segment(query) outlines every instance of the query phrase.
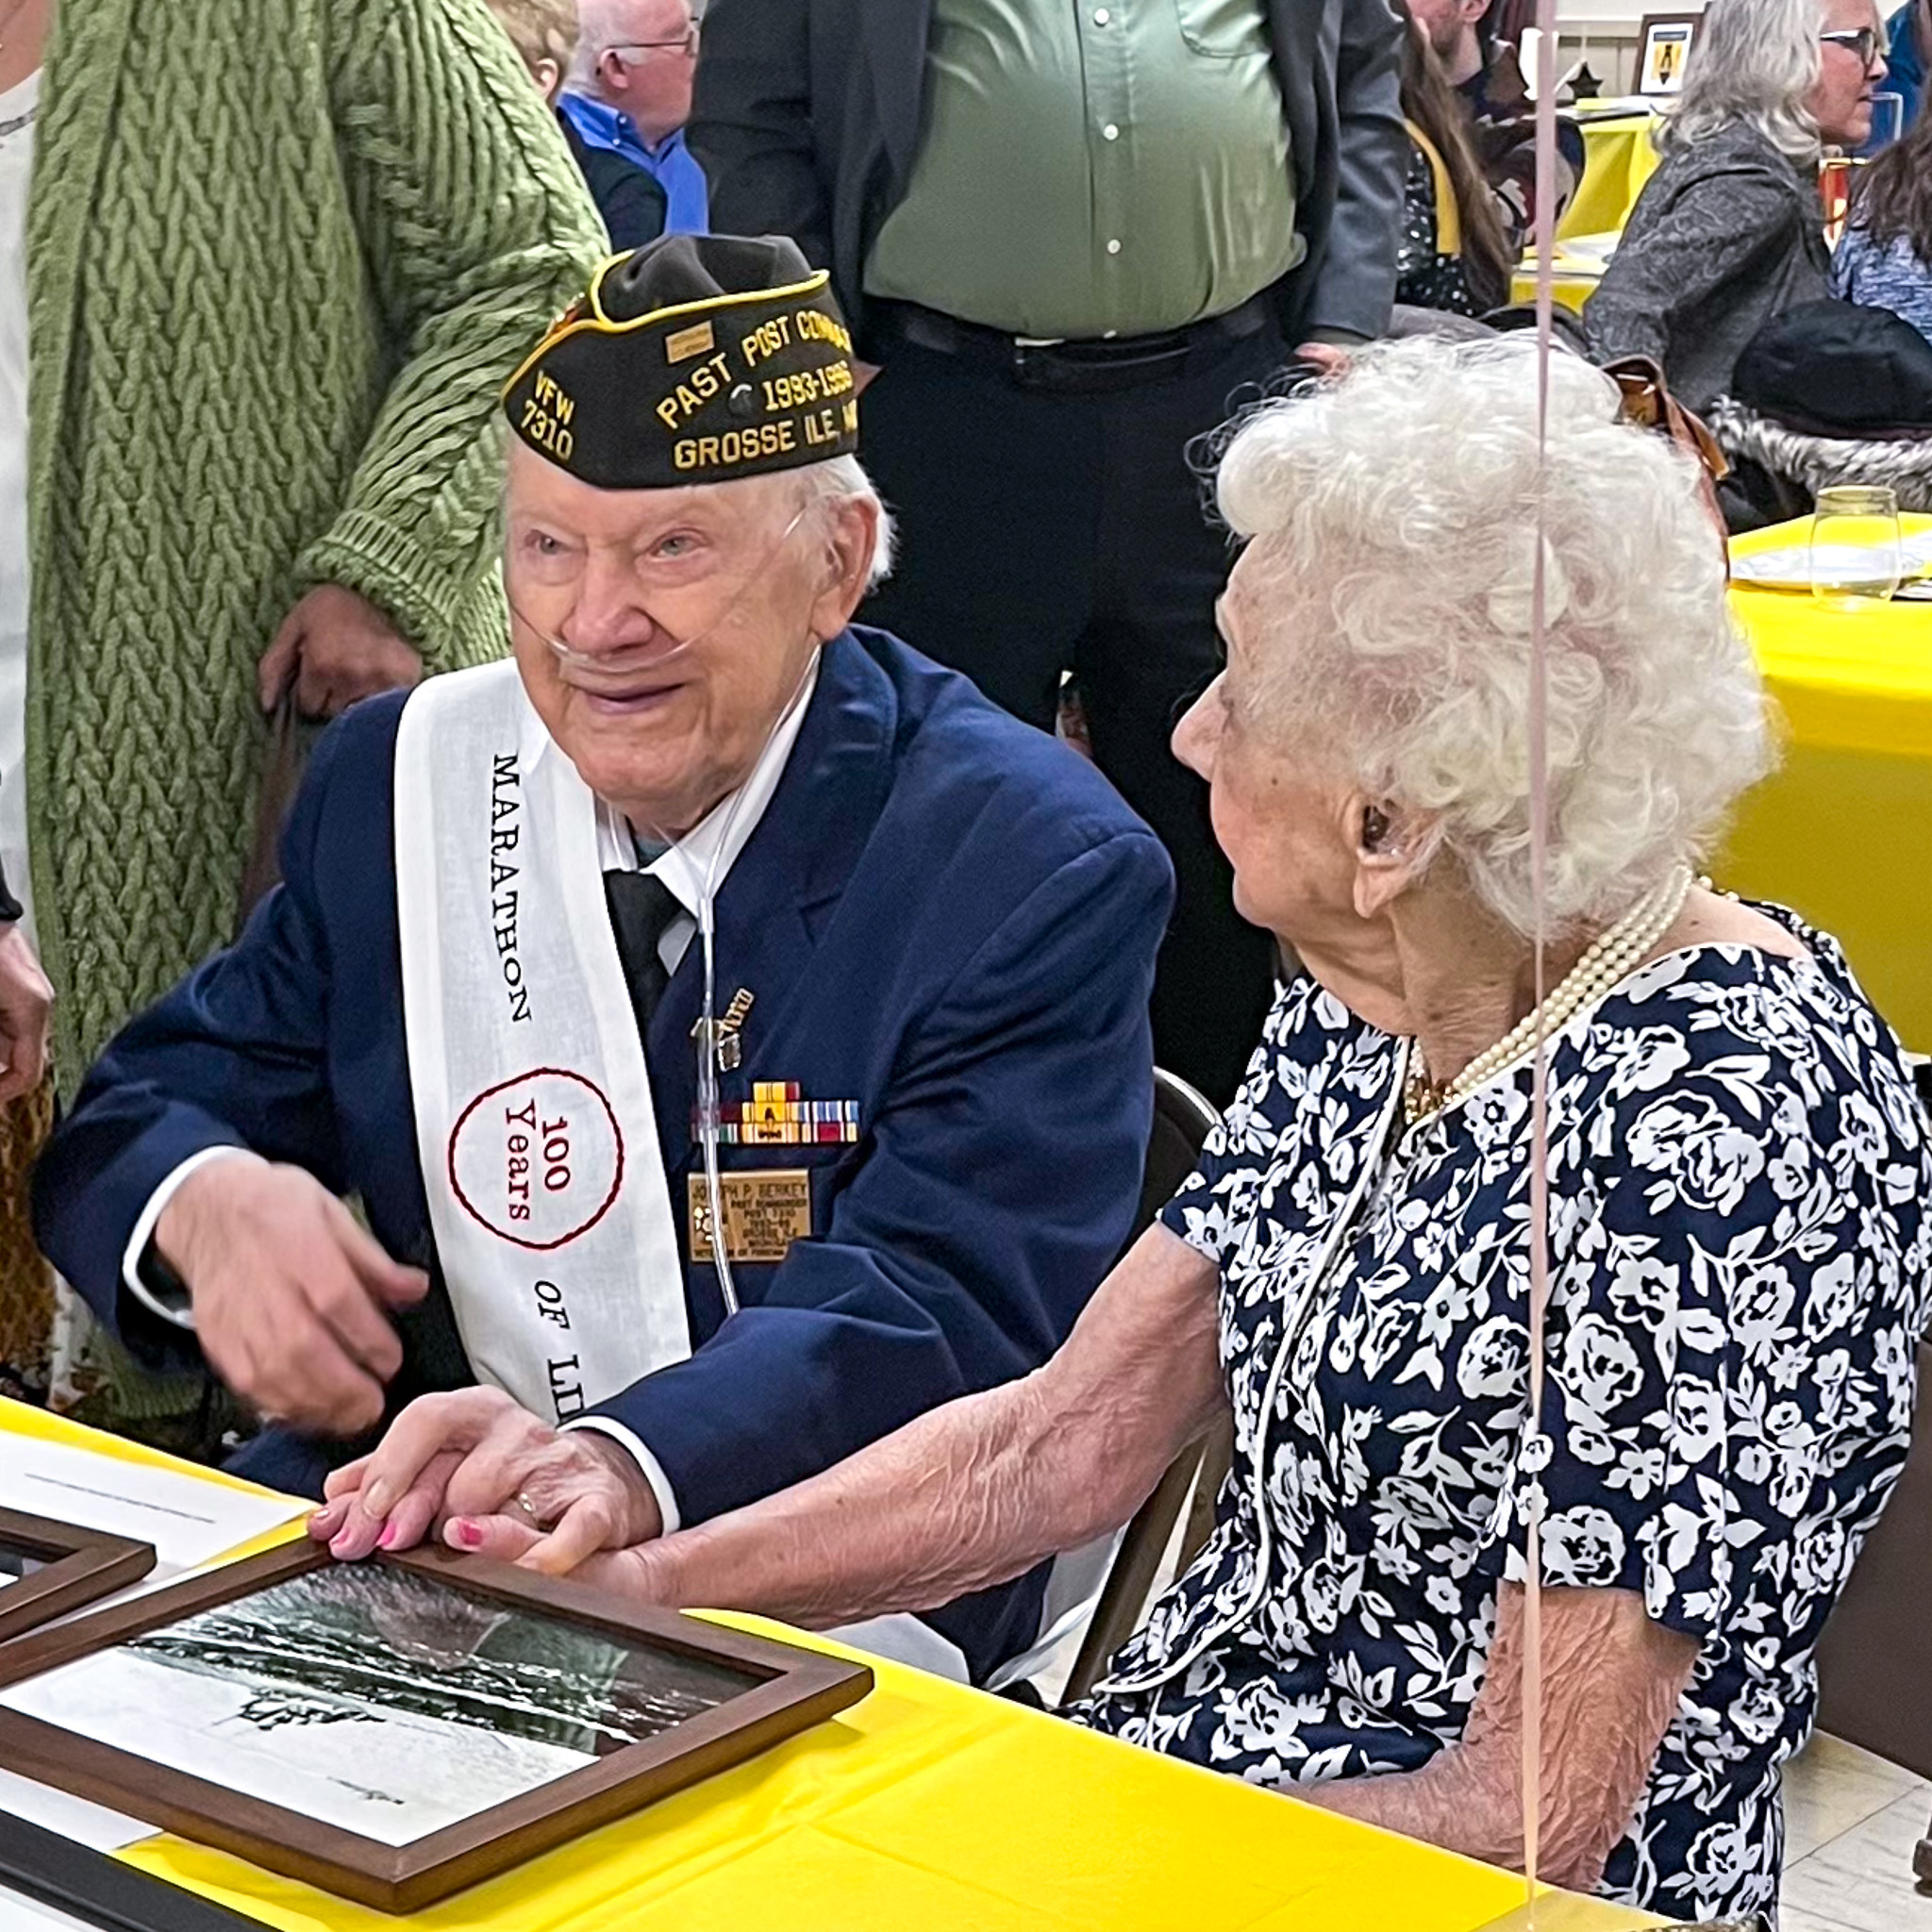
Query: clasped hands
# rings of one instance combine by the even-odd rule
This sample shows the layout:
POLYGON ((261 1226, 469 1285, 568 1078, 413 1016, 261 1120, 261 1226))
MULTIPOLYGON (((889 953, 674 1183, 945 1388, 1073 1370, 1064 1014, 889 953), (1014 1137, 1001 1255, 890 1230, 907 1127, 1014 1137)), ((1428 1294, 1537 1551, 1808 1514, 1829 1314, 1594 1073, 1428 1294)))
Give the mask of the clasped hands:
POLYGON ((451 1549, 509 1561, 553 1575, 577 1572, 583 1578, 647 1595, 640 1578, 649 1568, 641 1549, 662 1534, 658 1500, 632 1457, 612 1439, 591 1430, 562 1432, 548 1426, 498 1390, 476 1388, 418 1399, 398 1417, 376 1450, 333 1473, 325 1483, 325 1505, 309 1519, 308 1533, 343 1560, 412 1547, 434 1530, 451 1549))
MULTIPOLYGON (((381 1420, 385 1389, 404 1359, 391 1317, 427 1292, 426 1274, 397 1263, 311 1174, 237 1149, 190 1174, 164 1207, 154 1232, 158 1251, 188 1289, 197 1339, 209 1364, 239 1397, 265 1415, 316 1436, 355 1437, 381 1420)), ((641 1470, 618 1442, 590 1431, 558 1432, 496 1390, 479 1388, 422 1398, 403 1411, 375 1452, 332 1474, 309 1532, 344 1558, 409 1547, 435 1531, 451 1546, 558 1574, 601 1557, 607 1577, 639 1592, 644 1545, 662 1534, 661 1511, 641 1470)))

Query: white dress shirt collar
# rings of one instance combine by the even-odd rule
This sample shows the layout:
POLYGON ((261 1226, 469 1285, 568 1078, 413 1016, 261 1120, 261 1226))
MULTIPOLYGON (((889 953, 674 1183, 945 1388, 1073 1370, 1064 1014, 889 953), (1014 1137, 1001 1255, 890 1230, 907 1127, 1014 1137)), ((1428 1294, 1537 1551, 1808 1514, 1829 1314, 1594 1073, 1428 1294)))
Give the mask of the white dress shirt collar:
MULTIPOLYGON (((780 721, 744 784, 722 800, 691 832, 643 867, 670 889, 693 923, 698 920, 707 877, 715 861, 715 887, 720 890, 767 809, 786 768, 815 691, 820 665, 816 655, 799 692, 780 721)), ((631 826, 619 811, 599 800, 599 844, 604 870, 639 870, 640 857, 631 826)), ((690 934, 681 934, 677 951, 690 934)))

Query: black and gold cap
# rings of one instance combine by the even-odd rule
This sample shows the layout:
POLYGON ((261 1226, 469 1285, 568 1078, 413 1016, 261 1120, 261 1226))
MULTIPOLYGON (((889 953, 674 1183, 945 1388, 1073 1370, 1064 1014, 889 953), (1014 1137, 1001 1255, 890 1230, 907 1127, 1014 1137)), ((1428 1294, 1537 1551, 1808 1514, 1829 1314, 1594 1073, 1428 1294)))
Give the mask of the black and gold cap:
POLYGON ((676 234, 608 261, 512 377, 504 393, 513 431, 536 452, 588 485, 614 490, 680 487, 773 473, 848 455, 858 447, 858 404, 851 340, 824 271, 813 271, 791 241, 676 234))

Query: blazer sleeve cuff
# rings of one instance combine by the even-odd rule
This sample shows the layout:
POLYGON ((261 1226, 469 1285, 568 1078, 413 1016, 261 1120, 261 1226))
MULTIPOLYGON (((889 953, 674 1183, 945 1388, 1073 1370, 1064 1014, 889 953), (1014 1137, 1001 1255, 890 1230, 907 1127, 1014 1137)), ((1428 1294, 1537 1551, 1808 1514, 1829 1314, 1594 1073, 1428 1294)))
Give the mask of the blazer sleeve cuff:
POLYGON ((211 1162, 249 1152, 245 1149, 227 1144, 204 1148, 174 1168, 154 1191, 135 1224, 123 1257, 122 1279, 128 1291, 149 1311, 176 1327, 192 1332, 195 1326, 192 1310, 182 1292, 166 1289, 144 1264, 158 1222, 177 1191, 193 1173, 211 1162))
POLYGON ((635 1461, 657 1500, 661 1519, 661 1534, 668 1536, 679 1530, 682 1521, 675 1491, 658 1458, 630 1428, 608 1416, 595 1415, 578 1418, 563 1424, 560 1433, 582 1429, 592 1430, 617 1442, 635 1461))

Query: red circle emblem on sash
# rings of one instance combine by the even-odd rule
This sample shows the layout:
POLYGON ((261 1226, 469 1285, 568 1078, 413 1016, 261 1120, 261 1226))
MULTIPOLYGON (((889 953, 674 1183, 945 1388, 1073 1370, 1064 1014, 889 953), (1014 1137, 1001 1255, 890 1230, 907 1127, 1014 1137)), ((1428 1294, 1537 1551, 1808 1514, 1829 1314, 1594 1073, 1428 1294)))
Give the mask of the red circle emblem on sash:
POLYGON ((582 1074, 553 1068, 539 1068, 485 1090, 465 1107, 450 1135, 447 1170, 455 1197, 475 1221, 505 1241, 534 1251, 555 1250, 580 1237, 604 1218, 622 1189, 625 1164, 624 1141, 616 1116, 602 1090, 582 1074))

